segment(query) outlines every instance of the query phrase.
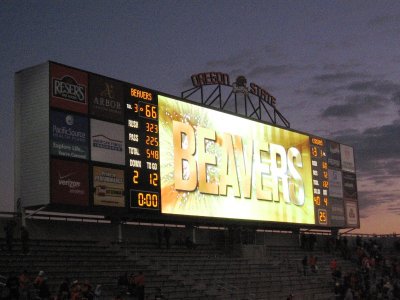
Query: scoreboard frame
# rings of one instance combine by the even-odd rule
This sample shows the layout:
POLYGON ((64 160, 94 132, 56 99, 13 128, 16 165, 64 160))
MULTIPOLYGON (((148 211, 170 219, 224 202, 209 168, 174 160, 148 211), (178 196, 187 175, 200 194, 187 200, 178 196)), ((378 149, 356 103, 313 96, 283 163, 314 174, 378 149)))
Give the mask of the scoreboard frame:
MULTIPOLYGON (((331 228, 359 228, 359 217, 354 156, 352 147, 299 131, 238 115, 227 111, 221 112, 209 106, 170 95, 140 86, 54 62, 46 63, 48 71, 48 147, 47 157, 49 161, 48 178, 49 191, 47 197, 43 197, 43 204, 27 199, 22 204, 26 207, 37 207, 45 204, 49 210, 68 212, 100 213, 121 218, 157 222, 168 222, 217 225, 232 224, 256 225, 262 227, 290 228, 297 227, 326 229, 331 228), (202 215, 191 213, 163 213, 162 169, 160 144, 163 142, 159 132, 163 130, 160 121, 159 97, 191 106, 196 111, 214 112, 235 119, 239 122, 256 124, 255 126, 271 128, 282 135, 302 135, 308 137, 310 160, 314 222, 292 222, 270 219, 233 218, 229 215, 214 216, 213 213, 202 215), (340 198, 340 187, 335 187, 335 197, 331 197, 328 191, 329 187, 328 168, 337 177, 346 177, 337 180, 333 183, 339 186, 343 180, 354 185, 354 189, 345 191, 340 198), (350 157, 345 163, 345 170, 337 160, 337 151, 332 148, 337 146, 351 152, 350 157), (75 127, 69 123, 82 122, 81 118, 87 122, 87 128, 75 127), (86 181, 78 178, 62 178, 73 173, 81 173, 80 177, 86 177, 86 181), (64 118, 66 125, 59 125, 64 118), (326 218, 333 214, 336 219, 326 218), (331 206, 331 201, 336 202, 335 206, 331 206), (66 194, 65 198, 59 196, 66 194)), ((22 129, 33 124, 22 124, 23 115, 27 112, 22 104, 25 99, 20 99, 17 114, 18 127, 22 129)), ((31 179, 19 171, 21 177, 27 177, 17 183, 31 179)), ((17 99, 25 92, 16 89, 17 99)), ((189 126, 196 127, 196 122, 185 121, 189 126)), ((220 139, 223 134, 219 132, 215 133, 220 139)), ((278 162, 275 167, 277 170, 282 162, 278 162)), ((24 74, 24 69, 16 74, 24 74)), ((24 144, 23 139, 17 142, 24 144)))

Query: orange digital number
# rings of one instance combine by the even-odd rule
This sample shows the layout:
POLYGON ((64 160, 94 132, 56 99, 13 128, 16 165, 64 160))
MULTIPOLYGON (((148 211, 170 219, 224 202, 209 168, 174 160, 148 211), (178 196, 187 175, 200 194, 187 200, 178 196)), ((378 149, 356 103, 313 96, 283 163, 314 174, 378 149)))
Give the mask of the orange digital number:
POLYGON ((156 124, 146 122, 146 130, 147 132, 158 133, 158 125, 156 124))
POLYGON ((329 185, 328 181, 324 181, 323 180, 322 185, 324 188, 328 188, 329 186, 329 185))
POLYGON ((146 156, 147 158, 151 158, 158 159, 159 158, 159 154, 158 150, 156 150, 146 149, 146 156))
POLYGON ((322 223, 327 223, 327 215, 326 211, 319 211, 319 222, 322 223))
POLYGON ((324 197, 324 200, 323 200, 326 206, 328 206, 328 197, 324 197))
POLYGON ((154 146, 158 146, 159 145, 158 140, 158 138, 157 137, 147 136, 146 137, 146 145, 154 146))
POLYGON ((150 173, 149 176, 149 183, 153 185, 154 186, 158 186, 158 174, 156 173, 150 173))
POLYGON ((146 117, 156 119, 157 117, 157 110, 156 106, 147 104, 145 106, 145 115, 146 117))
POLYGON ((322 162, 322 169, 326 169, 324 170, 328 169, 328 165, 327 162, 322 162))
POLYGON ((317 206, 320 206, 320 196, 314 196, 314 201, 317 206))
POLYGON ((134 170, 133 173, 133 175, 132 180, 134 184, 138 184, 139 171, 138 170, 134 170))
POLYGON ((138 205, 142 207, 146 207, 151 208, 151 207, 156 208, 158 207, 158 195, 156 194, 148 193, 144 193, 140 192, 139 194, 138 192, 138 205))
POLYGON ((318 151, 317 147, 311 147, 311 150, 312 156, 317 157, 318 155, 318 151))

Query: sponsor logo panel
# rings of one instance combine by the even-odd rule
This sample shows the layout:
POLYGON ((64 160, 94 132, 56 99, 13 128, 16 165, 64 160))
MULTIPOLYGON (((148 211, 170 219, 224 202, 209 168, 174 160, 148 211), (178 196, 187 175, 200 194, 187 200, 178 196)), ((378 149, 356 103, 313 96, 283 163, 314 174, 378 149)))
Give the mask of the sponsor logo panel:
POLYGON ((91 159, 94 161, 123 165, 125 164, 125 150, 124 127, 123 125, 116 124, 98 120, 91 119, 91 159))
POLYGON ((331 226, 336 227, 343 227, 345 224, 345 217, 344 204, 343 199, 335 198, 330 198, 331 208, 331 226))
POLYGON ((124 170, 109 168, 94 166, 93 171, 94 205, 103 205, 108 206, 123 207, 125 206, 124 187, 124 170))
POLYGON ((88 143, 89 139, 88 135, 88 119, 85 117, 65 112, 55 111, 51 111, 50 118, 50 151, 51 155, 61 156, 73 158, 88 159, 88 143))
POLYGON ((358 207, 356 202, 348 201, 347 200, 345 204, 346 212, 346 225, 349 226, 353 227, 357 227, 359 226, 358 221, 359 220, 358 213, 358 207))
POLYGON ((331 197, 335 197, 342 198, 343 196, 343 188, 342 175, 341 171, 334 170, 328 169, 329 192, 329 196, 331 197))
POLYGON ((52 203, 84 206, 88 206, 88 198, 89 189, 88 182, 88 165, 84 163, 72 161, 67 161, 56 159, 51 159, 51 187, 52 203))
POLYGON ((89 96, 90 108, 90 112, 93 116, 115 121, 124 122, 124 107, 123 88, 123 84, 117 81, 112 80, 101 76, 91 75, 89 89, 90 89, 89 96))
POLYGON ((343 195, 344 199, 358 200, 357 199, 358 197, 357 192, 357 188, 356 175, 352 173, 344 172, 343 173, 343 195))
POLYGON ((341 161, 340 144, 332 141, 326 141, 327 147, 327 158, 329 167, 340 168, 341 168, 341 161))
POLYGON ((341 154, 341 160, 342 168, 344 171, 355 172, 355 164, 354 157, 353 148, 349 146, 341 144, 340 146, 341 154))
POLYGON ((50 81, 51 90, 50 103, 51 107, 54 107, 82 113, 87 113, 88 109, 88 103, 87 98, 88 90, 88 76, 86 72, 81 71, 56 64, 51 64, 50 71, 51 72, 50 81))

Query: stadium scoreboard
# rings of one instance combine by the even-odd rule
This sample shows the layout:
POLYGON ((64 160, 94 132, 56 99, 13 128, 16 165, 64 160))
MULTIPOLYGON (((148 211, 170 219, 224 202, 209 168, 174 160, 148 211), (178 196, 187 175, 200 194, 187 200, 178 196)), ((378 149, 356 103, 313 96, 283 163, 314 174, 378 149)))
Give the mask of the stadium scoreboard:
MULTIPOLYGON (((143 87, 55 63, 46 63, 49 96, 40 101, 46 102, 48 119, 43 122, 43 128, 48 134, 49 178, 42 179, 49 183, 48 204, 101 209, 117 208, 128 213, 132 212, 137 216, 142 213, 153 216, 194 217, 212 221, 237 220, 339 228, 359 226, 357 190, 353 148, 327 139, 224 112, 171 96, 143 87)), ((20 121, 24 113, 35 114, 34 104, 25 99, 24 92, 17 90, 17 96, 27 103, 19 107, 20 121)), ((32 76, 22 71, 17 74, 17 80, 24 82, 33 81, 32 76)), ((32 124, 21 122, 20 131, 26 130, 28 135, 33 129, 32 124)), ((37 204, 26 192, 26 206, 37 204)), ((33 172, 21 174, 22 182, 35 178, 27 178, 33 172)), ((39 110, 37 118, 45 118, 39 110)), ((21 145, 21 157, 24 151, 21 145)))

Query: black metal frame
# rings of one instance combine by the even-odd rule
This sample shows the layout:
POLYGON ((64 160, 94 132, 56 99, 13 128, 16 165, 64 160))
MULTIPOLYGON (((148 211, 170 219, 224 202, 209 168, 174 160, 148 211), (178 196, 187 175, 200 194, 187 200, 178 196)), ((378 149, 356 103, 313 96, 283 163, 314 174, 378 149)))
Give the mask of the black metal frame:
POLYGON ((272 105, 260 96, 257 96, 247 91, 247 88, 242 90, 236 90, 235 86, 225 86, 231 88, 229 95, 225 98, 223 98, 223 90, 221 84, 216 84, 214 88, 210 91, 206 90, 205 87, 213 87, 210 85, 205 85, 197 86, 181 92, 181 98, 194 101, 188 97, 190 97, 200 93, 201 104, 220 109, 224 111, 228 102, 234 100, 234 106, 235 110, 234 113, 241 114, 238 110, 238 103, 237 94, 244 94, 244 105, 245 117, 256 119, 277 125, 281 125, 287 128, 290 128, 290 122, 278 111, 276 107, 272 105))

